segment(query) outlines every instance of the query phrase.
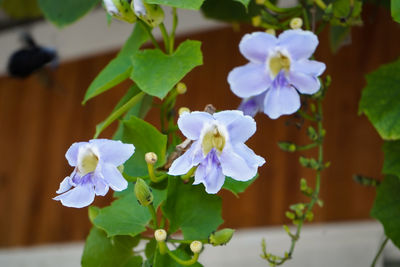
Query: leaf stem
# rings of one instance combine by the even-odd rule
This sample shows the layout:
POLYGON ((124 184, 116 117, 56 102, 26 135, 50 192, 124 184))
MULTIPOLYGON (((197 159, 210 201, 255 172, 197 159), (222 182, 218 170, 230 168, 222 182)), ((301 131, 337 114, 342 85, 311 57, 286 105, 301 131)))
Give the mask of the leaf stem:
POLYGON ((171 33, 169 39, 170 43, 169 44, 169 54, 172 54, 174 50, 175 34, 178 23, 178 19, 176 7, 172 9, 173 19, 173 24, 171 33))
POLYGON ((142 20, 138 20, 138 21, 142 26, 144 28, 153 44, 156 48, 161 50, 161 49, 154 36, 152 33, 152 29, 145 23, 142 20))
POLYGON ((164 23, 161 23, 159 26, 161 33, 163 37, 165 50, 168 54, 170 54, 169 41, 169 37, 166 29, 164 23))
POLYGON ((156 211, 154 207, 153 203, 147 206, 152 217, 154 229, 158 229, 159 227, 157 219, 156 211))
POLYGON ((314 3, 318 6, 323 10, 325 10, 327 7, 324 1, 322 0, 314 0, 314 3))
POLYGON ((188 266, 192 265, 197 262, 199 257, 199 253, 195 253, 191 259, 187 260, 183 260, 181 259, 177 256, 171 251, 170 251, 168 247, 166 245, 167 249, 167 254, 175 261, 179 264, 186 266, 188 266))
POLYGON ((372 264, 371 262, 371 267, 375 267, 376 264, 385 247, 389 240, 389 239, 390 238, 386 237, 380 246, 379 249, 376 254, 374 258, 372 264))

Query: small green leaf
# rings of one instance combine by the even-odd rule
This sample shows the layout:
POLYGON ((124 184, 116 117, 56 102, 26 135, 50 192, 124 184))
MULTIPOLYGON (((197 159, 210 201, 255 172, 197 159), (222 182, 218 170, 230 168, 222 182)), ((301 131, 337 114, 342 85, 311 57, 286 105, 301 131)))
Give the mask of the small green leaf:
POLYGON ((131 74, 131 78, 139 87, 143 91, 149 94, 163 99, 171 89, 189 72, 195 67, 200 65, 203 63, 201 49, 200 51, 201 42, 188 40, 181 44, 175 52, 171 55, 167 55, 157 49, 150 49, 139 52, 133 55, 132 60, 133 69, 131 74))
POLYGON ((255 177, 248 181, 243 182, 241 181, 237 181, 229 177, 226 177, 225 180, 223 187, 225 189, 231 191, 234 195, 238 197, 238 194, 244 192, 258 177, 258 175, 255 176, 255 177))
POLYGON ((400 1, 396 0, 391 0, 391 14, 393 18, 396 22, 400 23, 400 1))
POLYGON ((142 267, 142 256, 135 256, 132 249, 137 245, 140 239, 138 237, 122 236, 117 236, 111 239, 107 237, 105 232, 93 226, 87 238, 81 261, 82 267, 107 267, 111 266, 116 267, 142 267))
POLYGON ((101 0, 85 0, 87 1, 77 0, 60 1, 50 0, 38 0, 39 5, 46 18, 57 26, 59 27, 63 27, 74 22, 82 17, 97 5, 101 0))
POLYGON ((399 121, 400 113, 400 87, 400 60, 398 60, 393 63, 383 65, 378 69, 367 75, 367 85, 363 90, 359 108, 360 112, 365 113, 382 138, 386 140, 395 140, 400 139, 400 125, 399 121))
POLYGON ((156 168, 162 166, 165 162, 166 147, 167 141, 167 137, 159 132, 154 126, 136 117, 132 116, 128 119, 122 121, 122 134, 121 141, 125 143, 135 144, 135 154, 124 164, 126 173, 131 176, 144 176, 148 174, 147 168, 147 164, 145 161, 145 154, 149 152, 153 152, 158 155, 158 160, 155 166, 156 168))
POLYGON ((385 178, 378 188, 376 197, 374 205, 371 211, 371 216, 375 218, 381 222, 384 228, 386 236, 390 238, 396 246, 400 248, 400 180, 398 177, 389 175, 385 177, 385 178))
POLYGON ((386 141, 384 144, 383 148, 384 152, 384 158, 383 173, 389 175, 395 175, 399 177, 400 177, 400 141, 386 141))
POLYGON ((146 0, 144 1, 150 4, 157 4, 169 6, 184 9, 188 9, 199 10, 204 1, 205 0, 146 0))
POLYGON ((234 0, 242 4, 247 8, 250 2, 250 0, 234 0))
MULTIPOLYGON (((133 187, 131 184, 128 188, 131 192, 127 191, 122 197, 116 200, 109 206, 102 209, 94 220, 94 224, 99 228, 104 230, 107 234, 107 236, 126 235, 135 236, 146 230, 146 225, 150 222, 151 216, 147 207, 144 207, 139 204, 133 192, 133 187)), ((154 206, 157 207, 166 199, 166 190, 153 189, 154 201, 154 206)))
MULTIPOLYGON (((242 0, 206 0, 202 7, 202 11, 205 16, 209 18, 223 21, 232 22, 251 22, 251 18, 255 16, 260 14, 262 7, 261 5, 257 5, 254 1, 250 1, 247 9, 243 4, 246 0, 240 1, 242 0)), ((268 16, 269 12, 264 15, 268 16)))
POLYGON ((168 194, 166 202, 162 207, 163 212, 170 222, 170 232, 174 233, 180 228, 185 239, 206 239, 213 231, 217 230, 218 226, 224 221, 221 216, 222 206, 221 200, 219 196, 206 193, 204 188, 201 184, 195 186, 190 183, 184 184, 180 178, 176 177, 170 177, 168 181, 168 194))
POLYGON ((101 71, 90 85, 85 94, 84 99, 82 103, 84 104, 90 99, 106 91, 120 83, 128 78, 132 70, 132 64, 129 56, 137 52, 142 44, 148 40, 148 36, 142 25, 138 22, 135 26, 133 31, 128 39, 125 43, 121 50, 115 58, 109 62, 107 66, 101 71))
POLYGON ((350 29, 352 29, 348 26, 345 27, 341 26, 331 26, 330 29, 330 47, 332 52, 335 53, 339 50, 339 48, 346 44, 350 43, 346 41, 350 40, 350 29))

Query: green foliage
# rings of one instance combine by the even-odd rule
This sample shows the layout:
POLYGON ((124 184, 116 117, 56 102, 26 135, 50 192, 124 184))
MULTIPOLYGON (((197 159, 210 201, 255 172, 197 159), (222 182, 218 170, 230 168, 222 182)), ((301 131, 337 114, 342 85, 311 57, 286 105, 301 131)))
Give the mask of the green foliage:
POLYGON ((181 229, 185 239, 206 239, 212 232, 216 230, 223 221, 221 215, 222 209, 222 205, 220 197, 206 193, 202 185, 193 186, 190 181, 188 184, 184 184, 181 179, 174 177, 169 177, 168 194, 167 200, 162 207, 163 212, 170 222, 169 232, 173 233, 180 229, 181 229))
POLYGON ((385 157, 384 158, 383 173, 389 175, 395 175, 399 177, 400 177, 400 141, 386 141, 384 144, 383 148, 385 157))
POLYGON ((127 41, 125 43, 121 50, 115 58, 109 62, 107 66, 100 72, 91 84, 87 90, 83 102, 83 104, 87 102, 90 99, 106 91, 120 83, 128 78, 132 70, 132 66, 130 58, 130 55, 136 53, 142 44, 148 40, 148 36, 143 27, 140 23, 136 24, 134 29, 127 41))
POLYGON ((393 18, 396 22, 400 23, 400 1, 396 0, 391 0, 391 14, 393 18))
POLYGON ((6 14, 15 19, 25 19, 36 18, 41 17, 42 13, 38 5, 37 0, 1 0, 0 4, 6 14))
POLYGON ((330 29, 330 47, 332 52, 337 52, 339 48, 343 45, 345 41, 349 39, 350 37, 351 28, 347 26, 331 26, 330 29))
POLYGON ((225 189, 231 191, 234 195, 238 197, 238 194, 244 192, 258 177, 258 175, 255 176, 255 177, 248 181, 246 181, 244 182, 235 180, 229 177, 226 177, 225 180, 223 187, 225 189))
POLYGON ((250 2, 250 0, 234 0, 242 4, 247 8, 250 2))
POLYGON ((112 238, 108 238, 105 232, 100 229, 93 227, 90 232, 89 236, 87 238, 81 261, 82 267, 107 267, 111 266, 116 267, 142 267, 142 256, 135 256, 132 249, 137 245, 140 239, 138 237, 124 236, 116 236, 112 238))
POLYGON ((191 9, 196 10, 200 9, 201 5, 203 4, 204 0, 143 0, 146 2, 150 4, 157 4, 169 6, 184 9, 191 9))
POLYGON ((388 140, 395 140, 400 138, 400 126, 399 122, 400 112, 400 102, 398 101, 400 98, 400 76, 398 75, 400 72, 400 60, 398 60, 393 63, 383 65, 373 72, 367 75, 367 85, 363 90, 359 108, 360 112, 364 112, 383 139, 388 140))
POLYGON ((38 0, 39 5, 41 9, 47 20, 51 21, 54 24, 59 27, 63 27, 76 21, 82 17, 97 5, 101 0, 85 0, 87 1, 77 0, 60 1, 52 0, 38 0))
POLYGON ((158 155, 158 160, 155 166, 156 168, 162 166, 165 162, 165 155, 166 151, 167 137, 159 132, 154 126, 136 117, 132 116, 128 119, 122 121, 122 125, 121 142, 135 144, 135 154, 124 164, 126 173, 131 176, 143 176, 147 175, 147 164, 145 161, 145 154, 148 152, 153 152, 158 155))
MULTIPOLYGON (((162 255, 157 251, 155 255, 154 265, 152 266, 173 267, 182 267, 185 265, 182 265, 173 260, 168 254, 162 255)), ((176 250, 172 251, 173 254, 183 260, 189 260, 192 256, 192 252, 191 254, 190 250, 187 245, 180 245, 176 250)), ((204 266, 199 263, 198 262, 194 264, 189 266, 195 267, 199 267, 204 266)))
POLYGON ((325 17, 329 17, 331 25, 349 26, 354 25, 361 25, 362 23, 361 17, 360 17, 362 9, 362 1, 360 0, 348 1, 350 0, 335 0, 332 4, 328 6, 327 10, 325 10, 325 17))
POLYGON ((202 7, 202 11, 205 16, 209 18, 230 22, 250 22, 252 17, 259 14, 262 6, 257 5, 252 1, 241 0, 235 1, 237 0, 206 0, 202 7), (243 3, 250 2, 247 9, 243 3))
MULTIPOLYGON (((107 236, 126 235, 135 236, 146 230, 146 225, 150 222, 151 216, 147 207, 144 207, 139 204, 133 192, 133 187, 129 186, 130 191, 125 192, 120 198, 114 201, 111 205, 100 210, 98 215, 94 220, 94 225, 103 230, 107 233, 107 236)), ((166 190, 153 189, 154 201, 154 206, 157 207, 165 200, 166 194, 166 190)))
POLYGON ((377 192, 377 196, 373 207, 370 215, 380 221, 383 225, 385 232, 386 236, 390 238, 396 246, 400 248, 400 185, 400 180, 398 177, 389 175, 390 176, 386 176, 384 180, 378 188, 377 192))
POLYGON ((189 72, 195 67, 200 65, 203 63, 201 49, 200 51, 201 42, 188 40, 183 42, 172 55, 167 55, 157 49, 150 49, 139 52, 133 55, 132 60, 133 69, 131 75, 131 79, 136 82, 140 89, 150 95, 156 96, 163 99, 171 89, 189 72))

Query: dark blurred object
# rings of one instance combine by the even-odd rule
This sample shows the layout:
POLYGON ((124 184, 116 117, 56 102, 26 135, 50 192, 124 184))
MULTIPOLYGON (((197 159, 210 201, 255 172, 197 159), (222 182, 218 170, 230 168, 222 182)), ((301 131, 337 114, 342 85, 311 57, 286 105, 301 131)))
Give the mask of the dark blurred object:
POLYGON ((53 62, 57 62, 57 52, 53 49, 45 47, 38 46, 31 36, 28 34, 24 34, 23 40, 25 47, 16 51, 10 56, 7 69, 10 76, 20 78, 25 78, 34 72, 41 69, 48 63, 53 62))

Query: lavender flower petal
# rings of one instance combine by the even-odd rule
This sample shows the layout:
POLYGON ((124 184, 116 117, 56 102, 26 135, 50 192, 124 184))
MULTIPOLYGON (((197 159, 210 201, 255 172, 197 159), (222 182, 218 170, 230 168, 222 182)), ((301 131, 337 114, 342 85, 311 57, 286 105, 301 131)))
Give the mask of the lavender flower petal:
POLYGON ((182 175, 187 173, 191 168, 199 163, 202 159, 202 154, 201 147, 199 147, 199 145, 198 140, 191 145, 191 146, 185 153, 174 161, 169 169, 168 174, 171 175, 182 175))
POLYGON ((196 140, 200 137, 201 131, 204 125, 213 121, 213 118, 211 114, 204 112, 185 112, 179 117, 178 122, 178 126, 186 137, 191 140, 196 140))
POLYGON ((262 93, 262 94, 248 98, 242 100, 241 104, 239 105, 238 110, 239 110, 243 111, 244 115, 248 115, 252 117, 254 117, 258 112, 262 112, 264 107, 264 103, 265 93, 262 93))
POLYGON ((296 90, 292 87, 288 85, 279 85, 279 87, 267 91, 265 98, 264 105, 264 113, 268 115, 270 118, 275 119, 282 115, 286 115, 291 114, 297 111, 300 107, 300 97, 296 90))
POLYGON ((64 206, 77 208, 81 208, 90 205, 94 200, 95 196, 95 192, 92 184, 88 183, 80 185, 79 185, 73 189, 65 193, 60 195, 52 199, 60 201, 64 206))
POLYGON ((135 150, 135 147, 131 144, 125 144, 120 141, 115 140, 101 139, 94 139, 89 141, 90 144, 94 144, 97 148, 103 162, 111 163, 115 166, 121 165, 131 157, 135 150))
POLYGON ((104 163, 103 165, 102 163, 101 173, 104 179, 108 184, 114 191, 121 191, 126 189, 128 185, 128 183, 117 168, 117 167, 113 165, 108 163, 104 163))
POLYGON ((228 111, 222 111, 214 114, 214 118, 219 121, 223 123, 226 127, 229 133, 230 141, 231 143, 244 142, 248 140, 256 131, 256 124, 253 118, 249 116, 244 116, 242 111, 234 110, 230 110, 228 111))
POLYGON ((222 171, 221 165, 217 157, 215 149, 214 148, 200 164, 197 169, 195 173, 195 178, 194 185, 202 183, 204 184, 206 192, 210 194, 216 194, 222 187, 225 181, 225 177, 222 171))
POLYGON ((287 30, 278 36, 279 46, 285 49, 289 52, 291 57, 295 60, 306 59, 310 57, 314 52, 319 43, 316 35, 310 31, 304 31, 299 29, 297 30, 287 30))
POLYGON ((252 168, 246 161, 246 160, 236 153, 232 147, 228 146, 224 148, 224 149, 219 157, 222 169, 223 174, 232 178, 238 181, 247 181, 253 178, 257 173, 257 169, 252 168))
POLYGON ((77 166, 78 157, 79 149, 81 146, 87 144, 87 142, 75 142, 77 143, 73 143, 67 151, 65 155, 66 158, 69 164, 69 165, 74 167, 77 166))
POLYGON ((269 54, 269 50, 274 48, 277 43, 276 37, 270 34, 266 34, 263 32, 255 32, 253 33, 244 35, 239 45, 240 52, 250 61, 257 63, 264 63, 269 54))
POLYGON ((319 79, 315 77, 298 72, 291 72, 288 79, 289 81, 300 93, 305 94, 310 94, 310 95, 315 93, 318 92, 321 86, 319 79))
POLYGON ((291 72, 299 72, 316 77, 321 75, 325 70, 326 67, 324 63, 317 61, 305 59, 301 60, 292 62, 291 67, 291 72))
POLYGON ((60 184, 59 188, 56 192, 57 194, 61 194, 69 190, 73 185, 71 182, 71 180, 70 176, 66 176, 68 177, 65 177, 63 181, 60 184))

